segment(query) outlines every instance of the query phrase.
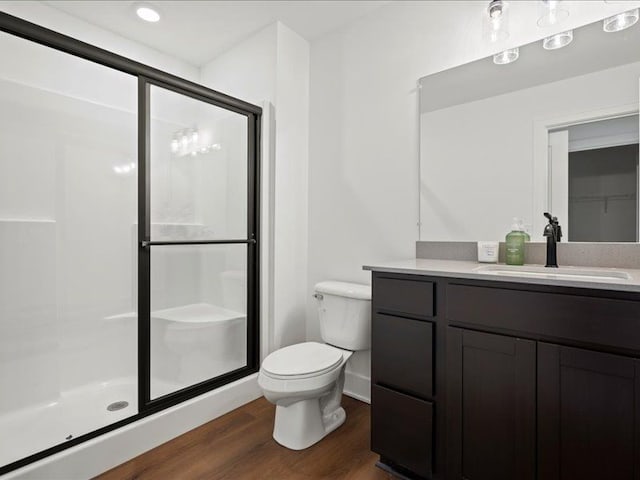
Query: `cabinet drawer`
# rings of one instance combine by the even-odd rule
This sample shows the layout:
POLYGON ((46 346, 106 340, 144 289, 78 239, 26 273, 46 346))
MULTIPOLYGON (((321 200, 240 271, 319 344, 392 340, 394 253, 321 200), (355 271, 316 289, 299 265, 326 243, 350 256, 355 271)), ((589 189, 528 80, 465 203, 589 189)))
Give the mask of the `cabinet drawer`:
POLYGON ((433 282, 421 280, 418 276, 415 280, 410 278, 394 278, 383 276, 375 276, 373 282, 373 299, 375 311, 382 310, 426 317, 431 317, 435 315, 434 292, 435 286, 433 282))
POLYGON ((446 313, 449 322, 457 324, 486 326, 499 329, 532 334, 539 337, 566 339, 596 345, 601 345, 636 351, 640 351, 640 302, 583 295, 574 295, 454 284, 448 286, 446 313))
POLYGON ((399 317, 376 312, 373 316, 372 335, 372 382, 390 387, 426 398, 433 397, 433 324, 430 322, 399 317))
POLYGON ((372 384, 371 447, 373 451, 423 477, 430 477, 432 470, 432 436, 433 408, 431 403, 372 384))

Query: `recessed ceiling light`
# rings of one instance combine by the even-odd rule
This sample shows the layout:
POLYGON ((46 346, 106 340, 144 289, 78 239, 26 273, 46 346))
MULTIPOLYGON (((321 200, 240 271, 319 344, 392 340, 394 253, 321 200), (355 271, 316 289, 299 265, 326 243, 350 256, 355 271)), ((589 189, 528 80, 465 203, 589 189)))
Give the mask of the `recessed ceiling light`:
POLYGON ((632 26, 637 23, 640 16, 640 9, 636 9, 621 13, 605 19, 603 22, 603 30, 608 33, 612 33, 621 31, 632 26))
POLYGON ((148 22, 154 23, 160 21, 160 14, 157 9, 152 6, 148 4, 136 4, 135 9, 136 15, 141 19, 148 22))
POLYGON ((518 47, 506 50, 494 55, 493 60, 494 64, 499 65, 505 65, 516 61, 519 57, 519 48, 518 47))
POLYGON ((564 32, 548 37, 543 40, 543 48, 547 50, 554 50, 559 49, 567 45, 572 42, 573 38, 573 30, 568 31, 564 32))

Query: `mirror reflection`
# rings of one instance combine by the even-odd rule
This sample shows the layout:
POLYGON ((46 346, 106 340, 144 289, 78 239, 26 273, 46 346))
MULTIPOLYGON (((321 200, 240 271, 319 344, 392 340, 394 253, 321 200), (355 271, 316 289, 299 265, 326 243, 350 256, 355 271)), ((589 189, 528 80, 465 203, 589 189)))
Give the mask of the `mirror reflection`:
POLYGON ((422 78, 420 84, 420 240, 448 241, 503 240, 514 218, 520 218, 532 241, 543 241, 544 212, 551 211, 563 227, 564 241, 593 242, 635 242, 639 241, 638 170, 640 47, 640 27, 636 25, 621 31, 607 33, 601 21, 572 31, 572 42, 551 51, 543 46, 543 40, 520 47, 517 60, 503 65, 491 57, 422 78))

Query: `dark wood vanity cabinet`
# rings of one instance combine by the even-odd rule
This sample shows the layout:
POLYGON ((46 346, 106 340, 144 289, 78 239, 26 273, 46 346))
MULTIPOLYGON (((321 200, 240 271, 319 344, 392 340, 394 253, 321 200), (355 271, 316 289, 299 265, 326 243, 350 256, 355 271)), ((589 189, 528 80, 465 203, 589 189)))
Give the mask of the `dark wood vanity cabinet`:
POLYGON ((640 479, 640 294, 601 290, 443 278, 374 272, 372 312, 372 450, 380 454, 382 466, 410 478, 461 480, 541 480, 640 479))
POLYGON ((431 478, 434 464, 434 344, 435 284, 423 278, 392 275, 376 275, 373 282, 372 324, 372 388, 371 449, 380 455, 385 467, 406 475, 413 474, 423 478, 431 478))

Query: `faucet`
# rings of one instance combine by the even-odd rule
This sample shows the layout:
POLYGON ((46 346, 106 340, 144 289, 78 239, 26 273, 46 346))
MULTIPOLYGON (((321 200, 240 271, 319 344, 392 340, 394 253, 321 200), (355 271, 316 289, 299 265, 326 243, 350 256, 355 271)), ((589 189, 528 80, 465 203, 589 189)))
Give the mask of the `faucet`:
POLYGON ((562 235, 561 225, 560 227, 557 217, 553 216, 549 213, 545 211, 544 216, 550 221, 545 227, 543 234, 547 239, 546 263, 545 267, 558 268, 557 259, 557 243, 561 241, 562 235))

